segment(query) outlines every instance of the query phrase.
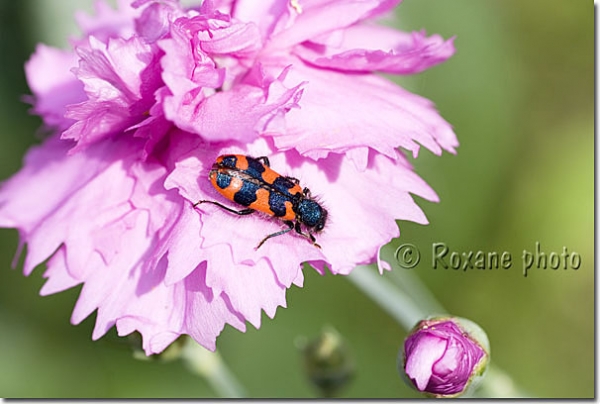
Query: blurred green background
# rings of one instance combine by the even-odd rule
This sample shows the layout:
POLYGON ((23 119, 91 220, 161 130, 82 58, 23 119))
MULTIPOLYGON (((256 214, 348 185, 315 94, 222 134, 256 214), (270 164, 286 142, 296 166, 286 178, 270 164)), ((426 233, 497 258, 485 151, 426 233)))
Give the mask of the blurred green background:
MULTIPOLYGON (((403 270, 392 259, 396 246, 407 241, 418 246, 425 258, 414 270, 450 312, 480 323, 491 339, 493 363, 505 370, 526 393, 539 397, 594 397, 594 9, 591 1, 533 0, 407 0, 396 10, 402 29, 421 30, 449 37, 456 35, 457 54, 448 62, 417 76, 398 80, 409 89, 433 100, 455 130, 461 143, 458 154, 437 157, 424 150, 414 164, 418 173, 439 193, 441 204, 418 201, 432 223, 426 226, 400 222, 401 237, 383 250, 397 272, 403 270), (432 269, 428 255, 433 242, 444 242, 454 251, 510 251, 514 263, 509 270, 467 271, 432 269), (533 251, 538 240, 544 253, 561 253, 563 246, 580 254, 582 263, 578 270, 531 270, 526 278, 522 275, 520 258, 523 250, 533 251)), ((68 322, 80 288, 47 297, 39 297, 43 271, 40 267, 28 278, 9 267, 17 245, 17 230, 0 229, 0 397, 215 397, 209 385, 186 371, 180 364, 137 361, 113 331, 98 342, 90 341, 94 317, 75 327, 68 322)), ((274 321, 264 316, 261 329, 241 333, 227 326, 217 342, 220 352, 252 397, 318 397, 302 373, 301 359, 294 342, 298 336, 315 337, 326 323, 333 326, 347 339, 357 366, 357 375, 342 393, 342 397, 419 397, 402 383, 396 371, 396 354, 407 332, 342 276, 323 276, 306 270, 305 288, 288 291, 288 309, 279 309, 274 321)), ((22 67, 38 42, 64 47, 67 35, 77 33, 70 15, 77 8, 91 10, 91 1, 42 0, 0 1, 0 53, 4 56, 0 78, 0 179, 6 179, 20 168, 22 156, 35 139, 40 120, 28 114, 28 106, 19 101, 28 92, 22 67)))

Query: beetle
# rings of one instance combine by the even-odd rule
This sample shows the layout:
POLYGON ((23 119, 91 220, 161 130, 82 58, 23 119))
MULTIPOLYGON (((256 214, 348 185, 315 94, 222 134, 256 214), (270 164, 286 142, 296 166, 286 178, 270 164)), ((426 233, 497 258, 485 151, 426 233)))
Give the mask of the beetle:
POLYGON ((324 229, 328 215, 327 211, 311 194, 310 189, 301 187, 297 178, 281 175, 269 167, 270 163, 267 157, 253 157, 236 154, 218 156, 209 173, 209 179, 214 188, 227 199, 247 208, 236 210, 215 201, 201 200, 193 204, 194 208, 203 203, 211 203, 227 211, 241 216, 261 212, 284 221, 287 229, 266 236, 257 246, 257 250, 269 239, 285 234, 292 230, 309 240, 315 247, 320 248, 313 234, 319 233, 324 229), (306 229, 304 233, 302 227, 306 229))

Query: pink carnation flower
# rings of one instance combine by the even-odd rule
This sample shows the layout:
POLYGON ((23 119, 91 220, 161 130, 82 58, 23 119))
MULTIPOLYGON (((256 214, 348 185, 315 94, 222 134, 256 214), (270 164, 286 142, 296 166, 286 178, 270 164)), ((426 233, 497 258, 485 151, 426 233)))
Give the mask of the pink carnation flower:
POLYGON ((355 266, 375 262, 380 247, 399 235, 396 219, 428 223, 410 194, 436 202, 436 194, 412 169, 398 146, 416 155, 421 144, 437 155, 458 145, 454 134, 429 101, 408 92, 376 73, 412 74, 442 62, 454 53, 453 42, 419 32, 408 34, 374 24, 373 19, 392 10, 400 0, 204 1, 200 7, 185 9, 175 0, 135 0, 131 5, 122 0, 116 11, 99 1, 96 16, 78 15, 83 35, 68 52, 40 45, 25 67, 35 110, 53 134, 27 153, 22 170, 2 184, 0 192, 0 227, 16 227, 28 251, 23 270, 27 276, 43 261, 47 266, 42 296, 84 284, 71 319, 75 325, 97 310, 93 339, 101 338, 114 324, 120 336, 139 330, 147 355, 160 352, 182 334, 188 334, 205 347, 214 350, 216 338, 227 323, 244 332, 247 321, 259 328, 262 309, 272 318, 278 306, 285 306, 285 289, 303 283, 302 264, 307 263, 321 273, 348 274, 355 266), (199 199, 213 200, 236 207, 217 193, 206 177, 217 156, 230 153, 269 157, 272 167, 282 175, 297 177, 327 208, 330 216, 324 231, 316 236, 321 250, 293 232, 271 239, 256 251, 256 244, 266 235, 282 230, 282 222, 263 215, 237 216, 209 204, 192 207, 199 199))

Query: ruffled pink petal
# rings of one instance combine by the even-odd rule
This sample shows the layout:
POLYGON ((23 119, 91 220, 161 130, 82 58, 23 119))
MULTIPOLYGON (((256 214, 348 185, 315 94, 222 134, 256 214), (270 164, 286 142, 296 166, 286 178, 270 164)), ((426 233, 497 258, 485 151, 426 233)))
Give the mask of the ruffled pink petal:
POLYGON ((41 116, 46 125, 62 130, 67 128, 75 122, 71 119, 65 118, 66 106, 70 104, 79 103, 86 99, 83 85, 70 70, 77 65, 77 56, 74 52, 60 50, 40 44, 36 47, 36 51, 25 65, 25 71, 29 86, 35 96, 30 98, 30 102, 34 105, 33 112, 41 116))
POLYGON ((76 140, 78 144, 73 151, 78 150, 105 137, 109 137, 125 130, 145 119, 147 112, 154 102, 154 93, 162 84, 153 49, 136 37, 126 40, 118 38, 110 39, 107 45, 90 36, 89 47, 78 47, 80 60, 76 75, 84 84, 89 100, 68 107, 66 117, 78 121, 62 134, 62 138, 76 140))
MULTIPOLYGON (((160 39, 164 38, 169 34, 172 21, 179 17, 185 15, 179 6, 178 2, 166 1, 154 2, 147 7, 143 8, 142 14, 135 21, 135 25, 136 33, 148 43, 154 43, 160 39)), ((140 7, 148 1, 135 1, 132 6, 140 7)))
MULTIPOLYGON (((131 131, 133 131, 134 137, 145 139, 146 143, 140 153, 140 158, 145 161, 151 154, 157 150, 157 146, 173 127, 172 123, 165 119, 162 109, 162 105, 157 104, 149 109, 149 114, 145 120, 138 124, 131 127, 131 131)), ((163 100, 160 89, 157 93, 157 99, 163 100)), ((164 86, 161 90, 167 90, 164 86)))
POLYGON ((426 387, 433 373, 433 364, 440 359, 444 353, 447 345, 447 340, 431 336, 427 336, 420 339, 411 352, 407 360, 405 368, 406 373, 410 378, 414 380, 419 390, 423 391, 426 387))
POLYGON ((210 59, 197 60, 200 64, 194 64, 189 45, 189 40, 184 33, 174 30, 174 38, 161 41, 160 46, 166 52, 160 63, 164 69, 163 78, 172 94, 165 97, 164 104, 165 116, 181 129, 198 134, 210 141, 236 140, 242 142, 249 142, 265 129, 269 123, 296 106, 302 93, 301 82, 291 87, 282 86, 280 70, 274 79, 264 75, 258 66, 248 78, 249 85, 242 81, 227 91, 217 92, 214 89, 223 85, 224 70, 216 68, 210 59), (254 77, 263 74, 259 79, 254 77))
POLYGON ((344 30, 343 35, 329 35, 321 40, 307 42, 295 48, 293 52, 305 61, 318 67, 358 72, 377 71, 395 74, 415 74, 443 62, 453 55, 455 50, 452 39, 445 41, 438 34, 427 37, 424 31, 407 34, 391 28, 364 24, 350 27, 344 30))
POLYGON ((287 1, 265 0, 260 2, 249 0, 237 0, 231 16, 242 21, 253 21, 257 26, 259 30, 261 38, 265 41, 291 25, 298 12, 292 8, 291 2, 287 1))
POLYGON ((272 52, 276 50, 290 48, 305 41, 336 30, 341 30, 361 21, 388 11, 402 0, 365 0, 361 1, 353 0, 310 0, 298 2, 300 7, 292 24, 288 24, 288 28, 276 33, 269 44, 267 44, 267 50, 272 52))
POLYGON ((204 266, 202 266, 185 279, 185 293, 186 301, 185 320, 183 332, 187 333, 206 348, 211 350, 215 350, 215 340, 226 324, 230 324, 237 329, 244 332, 246 328, 243 318, 231 308, 231 305, 227 296, 223 294, 219 295, 214 295, 210 288, 206 287, 206 271, 204 266))
MULTIPOLYGON (((260 327, 262 309, 272 319, 278 306, 286 307, 285 295, 286 287, 278 282, 271 264, 264 260, 255 263, 251 262, 247 265, 234 262, 231 251, 231 245, 220 244, 206 250, 208 266, 207 268, 206 285, 212 289, 215 294, 223 293, 228 296, 232 308, 238 312, 247 320, 257 328, 260 327)), ((207 238, 211 234, 205 234, 207 238)))
POLYGON ((40 291, 40 295, 44 296, 63 291, 75 286, 81 283, 81 280, 73 277, 69 274, 66 264, 65 248, 61 246, 48 261, 46 265, 47 267, 43 277, 47 279, 40 291))
MULTIPOLYGON (((140 271, 140 267, 134 265, 131 271, 119 270, 119 263, 115 263, 118 268, 113 271, 109 267, 103 274, 115 277, 108 281, 103 277, 94 275, 87 280, 73 314, 73 322, 77 323, 97 307, 98 313, 93 338, 100 338, 112 325, 116 324, 119 335, 125 335, 138 330, 143 336, 143 347, 147 355, 161 352, 182 333, 190 334, 197 342, 214 351, 216 338, 227 323, 243 331, 246 327, 241 316, 232 309, 226 298, 215 295, 205 284, 205 265, 199 267, 181 282, 168 286, 162 282, 165 266, 163 261, 150 272, 140 271)), ((126 242, 129 232, 133 238, 139 239, 145 227, 142 220, 123 235, 126 242)))
POLYGON ((164 178, 166 177, 167 171, 163 165, 155 163, 147 162, 143 164, 136 162, 129 167, 128 175, 136 180, 131 197, 129 199, 132 208, 150 212, 152 215, 153 219, 150 223, 147 231, 148 235, 154 235, 160 237, 164 236, 176 220, 176 217, 172 217, 174 212, 180 208, 181 201, 175 192, 167 192, 163 187, 164 178))
POLYGON ((181 200, 178 196, 176 191, 166 191, 163 186, 165 175, 164 166, 147 163, 143 165, 133 165, 130 170, 131 175, 137 179, 130 201, 134 208, 150 212, 152 219, 148 226, 147 235, 153 237, 153 246, 150 253, 145 254, 145 259, 142 265, 142 272, 150 271, 158 265, 166 264, 164 283, 169 286, 180 281, 190 274, 205 257, 200 248, 199 234, 201 224, 197 216, 192 214, 188 206, 181 206, 181 200))
MULTIPOLYGON (((56 236, 54 229, 49 229, 47 235, 38 233, 41 226, 59 210, 70 201, 71 197, 97 178, 114 160, 107 159, 107 155, 117 160, 128 152, 128 148, 115 148, 113 144, 108 143, 94 149, 85 154, 64 158, 72 143, 49 137, 42 145, 32 148, 25 157, 24 167, 10 179, 2 184, 0 191, 0 227, 17 227, 24 242, 31 243, 34 236, 40 243, 39 248, 30 248, 24 267, 24 273, 28 274, 57 249, 61 241, 51 242, 50 239, 56 237, 60 239, 60 235, 56 236)), ((66 221, 58 224, 59 232, 71 223, 71 217, 66 213, 66 221)), ((87 209, 82 206, 80 210, 87 209)))
POLYGON ((273 82, 268 88, 264 89, 246 85, 238 85, 229 91, 217 93, 206 99, 196 111, 192 111, 192 108, 179 108, 177 115, 187 120, 193 126, 183 128, 199 134, 204 138, 211 141, 236 140, 242 142, 250 141, 267 128, 268 124, 278 116, 297 106, 297 102, 302 93, 300 86, 279 91, 283 87, 277 82, 273 82))
POLYGON ((26 258, 26 268, 32 267, 53 253, 60 244, 65 243, 67 267, 71 275, 78 279, 83 279, 90 273, 95 271, 102 272, 97 257, 101 258, 106 265, 110 265, 119 255, 123 247, 120 242, 120 233, 122 229, 113 223, 124 221, 131 208, 128 202, 134 184, 134 180, 125 176, 119 163, 114 163, 79 190, 75 192, 49 216, 38 225, 28 242, 31 253, 26 258))
POLYGON ((304 281, 304 276, 302 270, 299 270, 297 274, 296 278, 293 279, 293 284, 301 288, 303 287, 304 281))
POLYGON ((195 52, 191 44, 191 38, 189 33, 183 29, 182 24, 175 24, 170 31, 171 37, 159 41, 158 45, 165 53, 160 62, 162 69, 162 77, 169 92, 163 94, 164 111, 166 118, 172 121, 183 130, 193 131, 192 117, 206 97, 214 93, 216 88, 222 86, 225 79, 225 70, 217 67, 213 61, 202 52, 195 52))
MULTIPOLYGON (((66 151, 70 143, 51 139, 43 145, 29 153, 24 169, 3 186, 1 194, 0 225, 9 225, 13 221, 19 221, 11 226, 19 226, 24 239, 29 245, 29 253, 25 262, 24 273, 29 274, 36 265, 48 258, 61 244, 66 245, 49 264, 49 276, 56 273, 70 285, 85 280, 90 273, 103 273, 103 266, 110 266, 120 258, 124 248, 129 248, 136 254, 142 254, 131 245, 123 245, 120 234, 126 231, 133 201, 144 207, 135 196, 139 185, 145 181, 139 178, 147 174, 147 182, 151 183, 161 176, 154 171, 133 171, 137 176, 138 182, 128 174, 122 160, 132 149, 125 145, 105 144, 88 152, 66 157, 66 151), (44 164, 46 180, 38 172, 38 164, 44 164), (26 205, 32 205, 27 214, 21 210, 26 205), (25 215, 31 222, 20 219, 19 215, 25 215), (105 161, 107 155, 113 157, 113 161, 105 161), (65 268, 69 276, 62 273, 65 268)), ((138 211, 152 212, 155 222, 143 229, 147 237, 153 237, 161 222, 160 217, 171 217, 171 212, 165 207, 173 204, 164 196, 153 197, 154 205, 138 211)), ((60 289, 53 279, 48 291, 60 289)), ((140 142, 132 142, 134 148, 140 142)), ((144 191, 148 195, 152 187, 144 191)))
POLYGON ((134 271, 123 284, 118 293, 124 295, 119 298, 108 297, 99 308, 94 336, 95 338, 103 335, 112 324, 116 324, 119 335, 126 335, 134 331, 140 332, 143 336, 143 347, 148 355, 160 352, 176 339, 182 332, 184 320, 186 303, 185 298, 185 287, 182 283, 175 286, 167 287, 161 281, 163 275, 160 271, 161 265, 158 264, 156 274, 134 271))
MULTIPOLYGON (((232 14, 233 5, 239 2, 237 1, 239 0, 211 0, 212 6, 213 7, 219 11, 225 14, 232 14)), ((257 3, 257 5, 261 4, 262 2, 261 3, 257 3)))
POLYGON ((261 49, 262 42, 258 28, 254 23, 244 23, 237 21, 228 21, 211 20, 204 17, 192 17, 183 24, 183 28, 194 33, 193 44, 201 49, 209 55, 225 55, 229 57, 251 57, 261 49), (221 24, 210 24, 214 21, 219 21, 221 24))
MULTIPOLYGON (((162 281, 161 272, 165 269, 158 266, 152 273, 144 274, 140 271, 139 263, 140 255, 150 247, 151 241, 145 233, 149 218, 147 212, 137 211, 131 211, 118 220, 106 225, 105 233, 111 234, 114 241, 113 248, 118 248, 117 253, 112 256, 110 262, 105 262, 98 253, 90 257, 88 265, 94 270, 82 272, 82 278, 86 279, 72 316, 72 322, 76 325, 98 308, 96 324, 92 337, 97 340, 111 328, 117 319, 125 314, 125 307, 131 304, 135 304, 148 290, 162 281)), ((147 308, 149 315, 155 309, 159 310, 161 302, 157 301, 147 308)), ((67 246, 71 245, 80 247, 71 241, 67 246)), ((158 311, 154 317, 161 317, 158 311)))
MULTIPOLYGON (((423 224, 427 223, 427 219, 410 194, 415 194, 430 200, 436 198, 435 193, 421 180, 403 165, 384 156, 375 154, 369 158, 368 170, 359 172, 355 165, 339 155, 331 155, 317 164, 308 160, 299 167, 292 169, 292 175, 300 178, 302 184, 309 187, 313 195, 316 195, 329 212, 328 221, 323 232, 317 236, 330 271, 334 273, 348 274, 356 265, 369 264, 375 261, 379 247, 400 234, 395 219, 408 220, 423 224), (408 179, 407 183, 401 183, 402 179, 408 179)), ((319 268, 319 264, 315 263, 314 267, 319 268)))
MULTIPOLYGON (((79 323, 94 311, 98 311, 93 339, 101 338, 115 323, 121 335, 138 329, 144 335, 144 347, 148 354, 160 352, 180 334, 190 328, 189 333, 197 336, 198 342, 214 350, 214 340, 226 322, 243 330, 244 325, 240 314, 234 310, 228 298, 208 298, 209 290, 206 286, 190 285, 187 280, 188 275, 176 283, 167 286, 164 281, 168 265, 176 265, 186 257, 190 264, 190 255, 179 247, 161 249, 169 254, 161 254, 160 245, 178 240, 163 236, 172 225, 171 218, 188 219, 173 214, 174 202, 169 200, 169 194, 160 192, 164 170, 146 163, 143 170, 139 165, 123 162, 119 153, 114 153, 115 162, 105 164, 95 176, 69 192, 69 197, 47 214, 35 228, 30 231, 28 261, 26 267, 30 268, 53 253, 59 246, 63 245, 50 260, 45 276, 49 278, 42 293, 53 293, 83 282, 84 286, 72 316, 72 322, 79 323), (184 313, 200 309, 206 319, 184 324, 184 313), (156 253, 160 255, 155 265, 145 265, 156 253), (197 296, 199 290, 204 296, 197 296)), ((30 154, 29 161, 35 163, 43 155, 42 151, 57 158, 62 154, 61 163, 72 169, 72 161, 93 157, 88 150, 65 158, 68 142, 61 142, 51 139, 48 143, 30 154)), ((26 172, 34 168, 32 164, 21 172, 23 183, 27 183, 26 172)), ((10 213, 10 204, 2 207, 1 214, 10 213)), ((272 316, 274 307, 268 306, 268 314, 272 316)), ((122 153, 128 148, 121 144, 119 149, 122 153)), ((44 192, 52 194, 52 190, 45 187, 44 192)), ((42 200, 48 199, 38 191, 42 200)), ((11 203, 21 202, 11 198, 11 203)))
POLYGON ((159 263, 166 255, 167 263, 165 274, 164 283, 168 286, 172 285, 184 279, 195 270, 198 264, 206 259, 206 255, 200 247, 201 240, 200 235, 201 223, 196 213, 188 207, 184 207, 165 237, 161 239, 159 246, 155 249, 151 259, 146 267, 150 268, 159 263))
MULTIPOLYGON (((189 284, 185 279, 171 285, 164 283, 168 260, 179 251, 170 249, 155 265, 149 266, 140 257, 151 261, 154 254, 161 251, 158 245, 174 240, 161 238, 152 228, 158 224, 166 222, 173 212, 166 208, 172 204, 165 195, 155 195, 155 205, 145 207, 143 198, 136 197, 136 188, 140 183, 153 184, 161 177, 153 170, 142 171, 133 169, 128 173, 138 180, 128 187, 118 183, 119 174, 111 174, 109 169, 98 177, 112 178, 111 184, 116 188, 128 190, 132 197, 125 196, 124 201, 129 200, 128 209, 118 220, 102 221, 86 219, 93 224, 81 226, 79 237, 94 238, 95 252, 81 240, 65 240, 67 253, 71 247, 92 252, 84 266, 87 270, 79 274, 79 279, 84 280, 84 286, 72 316, 73 323, 79 323, 96 309, 98 311, 93 335, 94 339, 100 338, 116 323, 120 336, 136 330, 141 332, 144 337, 144 348, 148 354, 160 352, 186 329, 184 316, 190 304, 199 305, 204 315, 211 319, 206 325, 206 330, 194 328, 191 332, 203 337, 197 341, 210 349, 214 349, 214 341, 226 322, 240 328, 244 326, 239 317, 222 298, 216 299, 214 303, 195 295, 197 290, 203 290, 206 296, 208 289, 189 284), (209 313, 215 307, 218 313, 209 313), (142 179, 143 171, 148 177, 142 179), (189 285, 193 290, 187 291, 189 285)), ((95 184, 87 185, 103 195, 102 202, 110 206, 115 205, 108 190, 103 191, 95 184)), ((71 265, 81 268, 81 264, 76 263, 71 265)), ((103 210, 95 209, 87 214, 103 210)))
POLYGON ((338 72, 311 68, 300 63, 295 63, 283 83, 288 86, 307 81, 300 109, 290 110, 286 116, 287 131, 283 133, 268 133, 274 138, 275 144, 281 150, 296 149, 302 154, 315 159, 324 157, 331 153, 346 153, 355 148, 370 148, 391 157, 395 156, 396 147, 401 147, 412 152, 416 157, 421 144, 438 155, 444 149, 453 152, 458 143, 450 125, 440 117, 430 101, 406 91, 382 77, 362 74, 345 74, 338 72))

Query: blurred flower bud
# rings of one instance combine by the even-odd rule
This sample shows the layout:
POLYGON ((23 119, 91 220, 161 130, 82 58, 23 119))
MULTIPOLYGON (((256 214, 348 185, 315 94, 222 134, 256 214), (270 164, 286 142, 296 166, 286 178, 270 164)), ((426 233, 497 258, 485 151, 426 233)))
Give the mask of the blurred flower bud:
POLYGON ((470 393, 482 379, 490 357, 489 341, 484 331, 476 324, 469 320, 456 317, 435 317, 419 322, 410 332, 404 343, 402 367, 398 370, 410 380, 410 384, 420 391, 430 396, 439 398, 446 397, 454 397, 470 393))
POLYGON ((187 336, 181 336, 174 341, 165 349, 161 353, 148 356, 146 354, 142 348, 142 336, 137 332, 133 332, 126 337, 132 350, 133 356, 136 359, 144 361, 151 361, 170 362, 179 359, 181 356, 182 350, 187 343, 189 339, 187 336))
POLYGON ((342 387, 346 385, 354 375, 355 371, 355 366, 348 347, 342 336, 332 327, 325 327, 321 333, 320 336, 308 342, 304 341, 299 343, 299 347, 302 351, 305 370, 312 384, 317 387, 322 397, 334 397, 342 387))

